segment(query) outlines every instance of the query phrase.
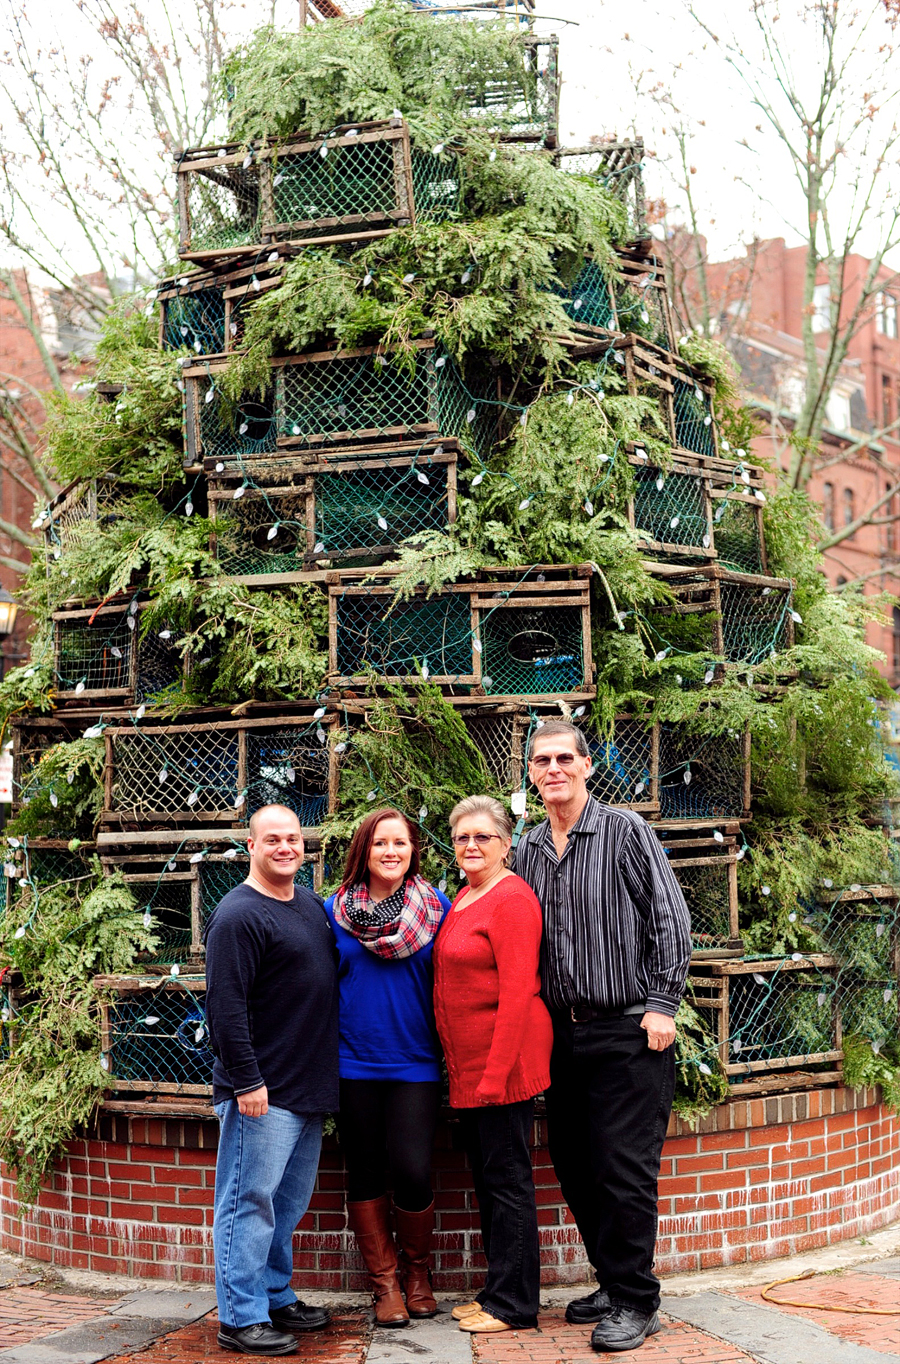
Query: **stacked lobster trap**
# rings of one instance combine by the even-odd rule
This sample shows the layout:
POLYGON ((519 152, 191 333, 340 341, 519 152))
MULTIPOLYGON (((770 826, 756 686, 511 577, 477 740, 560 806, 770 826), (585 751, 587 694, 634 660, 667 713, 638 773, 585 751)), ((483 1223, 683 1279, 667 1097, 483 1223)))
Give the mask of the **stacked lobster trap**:
MULTIPOLYGON (((101 868, 122 875, 154 940, 131 975, 97 980, 110 1087, 120 1104, 208 1103, 212 1062, 205 1025, 204 933, 217 903, 247 875, 247 821, 265 803, 287 804, 299 817, 307 851, 299 882, 317 891, 330 879, 322 849, 322 821, 341 810, 340 761, 373 688, 413 689, 428 680, 454 705, 496 785, 509 797, 526 787, 528 744, 542 722, 570 713, 585 731, 592 760, 589 789, 599 802, 650 823, 692 911, 690 999, 733 1090, 750 1094, 839 1078, 843 1032, 863 1010, 896 1011, 897 925, 870 896, 809 909, 822 951, 798 960, 744 960, 737 877, 751 805, 750 732, 666 723, 637 710, 601 724, 596 706, 598 635, 610 622, 602 574, 594 563, 487 566, 436 591, 404 588, 397 560, 407 541, 457 524, 468 469, 489 467, 518 407, 489 366, 461 368, 428 332, 399 346, 318 347, 271 357, 262 389, 234 396, 225 379, 255 300, 279 288, 291 258, 324 247, 349 249, 417 224, 440 224, 459 216, 465 187, 465 149, 418 149, 402 117, 298 133, 266 145, 222 144, 186 150, 176 169, 182 271, 159 284, 160 347, 181 354, 185 472, 209 513, 212 552, 221 573, 255 592, 303 583, 327 611, 327 680, 322 696, 273 708, 263 704, 166 714, 165 701, 195 666, 140 595, 60 609, 52 622, 57 711, 51 718, 13 724, 17 807, 33 798, 35 768, 54 743, 93 731, 104 778, 95 836, 73 850, 62 835, 15 850, 7 865, 7 899, 101 868)), ((714 390, 679 354, 679 327, 662 266, 647 237, 639 141, 557 148, 559 79, 555 41, 523 34, 519 93, 488 72, 471 91, 473 112, 505 142, 550 148, 561 173, 597 178, 624 202, 634 238, 611 273, 594 259, 577 259, 555 286, 571 330, 563 340, 575 358, 602 356, 622 392, 647 403, 646 441, 625 448, 632 493, 625 514, 647 565, 667 592, 643 621, 659 659, 678 651, 709 654, 707 707, 727 670, 745 675, 793 642, 793 584, 770 575, 764 537, 764 473, 719 438, 714 390)), ((83 521, 111 515, 127 489, 101 477, 67 488, 42 523, 49 562, 67 550, 83 521)))

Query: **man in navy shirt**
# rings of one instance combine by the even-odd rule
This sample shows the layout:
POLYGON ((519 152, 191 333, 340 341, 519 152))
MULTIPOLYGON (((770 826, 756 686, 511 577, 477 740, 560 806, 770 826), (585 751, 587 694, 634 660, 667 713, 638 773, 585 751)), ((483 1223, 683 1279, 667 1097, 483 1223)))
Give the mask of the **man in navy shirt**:
POLYGON ((327 1311, 300 1303, 291 1289, 293 1232, 308 1208, 317 1172, 324 1115, 338 1107, 338 993, 334 942, 321 898, 293 882, 303 862, 303 839, 297 815, 285 806, 269 805, 254 813, 249 824, 250 871, 245 882, 228 893, 216 908, 207 927, 207 1023, 216 1060, 213 1073, 214 1103, 220 1126, 215 1188, 214 1243, 220 1346, 242 1354, 284 1355, 297 1351, 296 1333, 328 1326, 327 1311))

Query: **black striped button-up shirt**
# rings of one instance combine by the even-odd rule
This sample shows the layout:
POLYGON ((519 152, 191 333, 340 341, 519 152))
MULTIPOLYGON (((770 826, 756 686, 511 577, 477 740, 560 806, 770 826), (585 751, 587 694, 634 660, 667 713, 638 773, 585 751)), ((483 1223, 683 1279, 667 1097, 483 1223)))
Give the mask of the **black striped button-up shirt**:
POLYGON ((654 832, 642 818, 631 811, 604 806, 591 797, 569 834, 562 857, 557 856, 548 819, 522 837, 515 852, 515 871, 532 887, 542 907, 544 926, 541 953, 542 995, 550 1008, 565 1009, 578 1004, 607 1010, 639 1005, 649 1010, 674 1016, 683 990, 691 954, 690 919, 684 896, 654 832))

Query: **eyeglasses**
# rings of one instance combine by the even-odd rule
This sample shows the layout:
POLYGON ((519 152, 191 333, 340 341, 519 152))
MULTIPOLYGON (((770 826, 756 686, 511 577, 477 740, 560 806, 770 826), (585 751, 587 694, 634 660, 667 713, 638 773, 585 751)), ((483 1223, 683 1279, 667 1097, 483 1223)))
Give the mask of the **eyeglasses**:
POLYGON ((496 834, 474 833, 475 834, 457 835, 452 836, 452 841, 456 847, 461 848, 467 846, 469 842, 474 841, 479 847, 485 847, 494 838, 498 839, 502 836, 496 834))
POLYGON ((554 758, 560 767, 567 767, 572 765, 580 755, 568 751, 564 751, 557 754, 543 754, 534 756, 530 761, 532 765, 540 770, 546 770, 554 758))

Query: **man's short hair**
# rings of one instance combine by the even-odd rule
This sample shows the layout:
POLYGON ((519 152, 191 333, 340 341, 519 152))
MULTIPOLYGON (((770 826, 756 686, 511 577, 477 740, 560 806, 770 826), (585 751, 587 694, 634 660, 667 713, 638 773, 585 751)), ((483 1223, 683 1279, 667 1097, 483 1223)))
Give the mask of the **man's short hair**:
POLYGON ((273 803, 261 807, 252 814, 250 818, 248 827, 249 837, 255 839, 257 835, 258 824, 261 817, 268 812, 274 810, 282 811, 296 819, 299 825, 299 818, 294 810, 285 805, 277 803, 273 803))
POLYGON ((537 739, 559 735, 565 735, 573 740, 577 753, 583 757, 591 757, 587 740, 584 734, 577 726, 561 720, 552 720, 546 722, 532 732, 528 746, 528 761, 532 761, 534 745, 537 739))

